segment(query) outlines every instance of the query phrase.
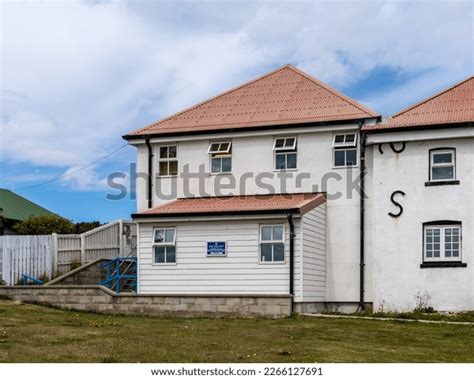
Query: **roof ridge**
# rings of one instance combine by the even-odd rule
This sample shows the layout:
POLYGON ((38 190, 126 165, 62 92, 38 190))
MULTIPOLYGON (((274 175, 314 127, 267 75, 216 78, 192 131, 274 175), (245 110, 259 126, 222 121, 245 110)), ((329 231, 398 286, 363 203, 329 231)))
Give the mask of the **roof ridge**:
POLYGON ((389 118, 386 123, 387 124, 396 117, 400 116, 405 113, 426 103, 446 93, 473 79, 474 79, 474 75, 472 75, 454 84, 449 87, 434 94, 414 104, 407 107, 396 113, 389 118))
POLYGON ((345 95, 339 91, 325 83, 317 79, 311 75, 294 66, 288 63, 285 67, 287 67, 291 69, 295 72, 309 80, 322 87, 343 100, 348 102, 352 105, 356 107, 360 110, 369 114, 374 117, 379 117, 380 115, 376 112, 367 107, 366 107, 353 99, 345 95))
POLYGON ((218 98, 233 92, 246 86, 254 83, 278 72, 286 68, 293 67, 289 64, 285 64, 287 65, 282 66, 267 73, 256 78, 243 83, 237 86, 235 86, 223 92, 209 98, 198 103, 183 110, 161 119, 150 124, 142 128, 136 130, 127 134, 136 134, 141 132, 149 128, 157 125, 196 108, 218 98))

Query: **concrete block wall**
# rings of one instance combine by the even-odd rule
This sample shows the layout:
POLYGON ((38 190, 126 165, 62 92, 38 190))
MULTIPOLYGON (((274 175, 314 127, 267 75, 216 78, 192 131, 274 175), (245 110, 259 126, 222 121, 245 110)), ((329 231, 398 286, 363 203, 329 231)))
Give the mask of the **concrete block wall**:
POLYGON ((101 274, 99 268, 99 264, 106 261, 106 259, 98 259, 77 268, 54 279, 47 283, 48 286, 53 285, 97 285, 101 280, 101 274))
POLYGON ((167 315, 185 317, 205 316, 210 317, 250 317, 283 318, 291 315, 292 298, 288 295, 140 295, 127 293, 123 294, 117 294, 102 286, 55 285, 51 286, 0 286, 0 296, 23 302, 49 305, 64 309, 113 314, 162 316, 167 315))

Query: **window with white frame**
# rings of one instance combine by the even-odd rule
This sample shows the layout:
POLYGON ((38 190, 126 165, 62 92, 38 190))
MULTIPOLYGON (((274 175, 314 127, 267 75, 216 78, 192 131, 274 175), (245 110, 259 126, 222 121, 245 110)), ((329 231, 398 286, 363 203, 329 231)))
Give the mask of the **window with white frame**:
POLYGON ((461 224, 440 225, 430 224, 424 226, 424 261, 428 262, 445 261, 461 261, 461 224))
POLYGON ((260 261, 268 263, 269 262, 285 262, 284 241, 284 225, 261 225, 260 230, 260 261))
POLYGON ((211 173, 227 173, 231 172, 232 168, 232 142, 211 142, 209 146, 208 153, 210 155, 211 169, 211 173))
POLYGON ((439 149, 435 150, 430 150, 430 181, 438 181, 455 180, 456 175, 455 164, 455 149, 439 149))
POLYGON ((344 167, 353 166, 357 165, 357 137, 356 133, 343 133, 339 134, 335 134, 333 141, 333 155, 334 167, 344 167))
POLYGON ((159 146, 159 176, 177 176, 178 172, 177 146, 159 146))
POLYGON ((154 262, 156 264, 165 264, 167 263, 172 264, 176 263, 176 228, 158 228, 154 230, 153 240, 154 262))
POLYGON ((275 169, 278 170, 297 169, 297 137, 283 137, 281 138, 275 138, 273 148, 275 159, 275 169))

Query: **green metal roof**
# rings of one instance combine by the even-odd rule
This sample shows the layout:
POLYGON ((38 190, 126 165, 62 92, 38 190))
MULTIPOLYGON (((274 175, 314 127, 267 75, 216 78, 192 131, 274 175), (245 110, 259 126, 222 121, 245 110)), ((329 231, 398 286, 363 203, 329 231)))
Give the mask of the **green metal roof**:
POLYGON ((20 196, 9 190, 0 188, 0 215, 7 219, 18 220, 24 220, 31 216, 48 215, 55 214, 48 210, 20 196))

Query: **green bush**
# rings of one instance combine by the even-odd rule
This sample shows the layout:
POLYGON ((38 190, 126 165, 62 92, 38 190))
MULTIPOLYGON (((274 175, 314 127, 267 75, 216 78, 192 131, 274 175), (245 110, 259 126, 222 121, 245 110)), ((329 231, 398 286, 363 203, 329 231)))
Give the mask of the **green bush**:
POLYGON ((27 219, 23 221, 19 222, 13 227, 16 232, 23 235, 47 235, 52 233, 65 234, 71 234, 75 233, 75 225, 70 221, 59 216, 55 215, 42 215, 40 216, 32 216, 27 219))

